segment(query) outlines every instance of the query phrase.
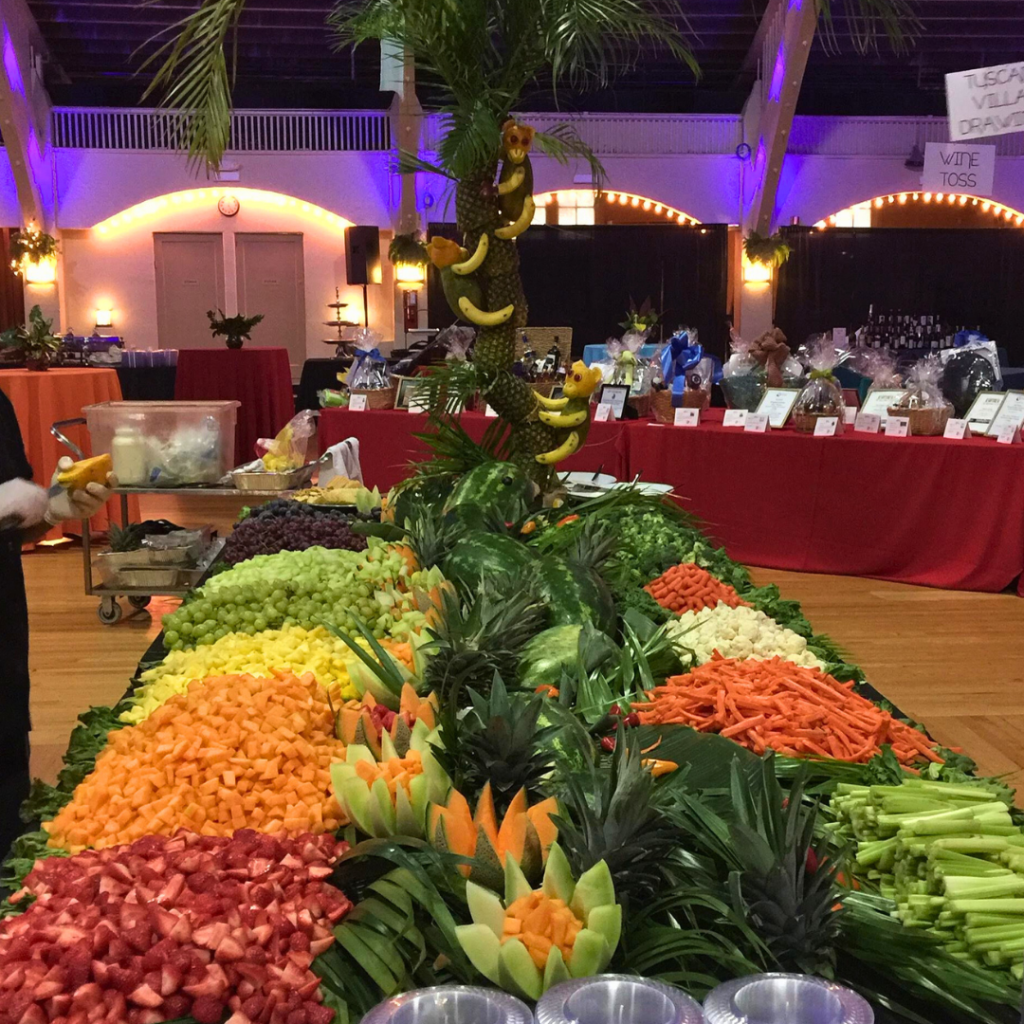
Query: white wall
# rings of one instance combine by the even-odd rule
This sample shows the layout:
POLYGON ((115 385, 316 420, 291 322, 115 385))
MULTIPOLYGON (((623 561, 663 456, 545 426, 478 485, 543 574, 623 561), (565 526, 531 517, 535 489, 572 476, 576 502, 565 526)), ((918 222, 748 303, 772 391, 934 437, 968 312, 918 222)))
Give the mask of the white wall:
MULTIPOLYGON (((334 351, 320 341, 333 332, 322 324, 331 313, 326 304, 334 300, 337 285, 343 301, 351 301, 353 318, 362 319, 362 288, 346 285, 343 230, 289 207, 280 208, 254 202, 243 202, 238 215, 228 218, 218 212, 214 198, 169 207, 130 225, 112 228, 103 236, 94 230, 65 229, 62 234, 64 307, 61 330, 72 328, 78 333, 91 331, 96 307, 113 309, 114 333, 125 336, 130 347, 157 348, 155 274, 153 232, 221 232, 224 241, 225 313, 238 313, 235 271, 235 232, 300 232, 303 236, 305 270, 306 352, 309 357, 326 357, 334 351)), ((393 338, 394 322, 389 264, 383 259, 383 284, 369 286, 370 325, 388 339, 393 338)), ((259 344, 258 327, 250 344, 259 344)), ((256 313, 259 309, 245 309, 245 315, 256 313)), ((386 236, 381 247, 386 250, 386 236)))
MULTIPOLYGON (((387 171, 389 154, 378 152, 227 154, 225 164, 239 165, 239 186, 275 191, 317 204, 356 224, 391 226, 391 207, 397 203, 397 195, 391 197, 392 182, 387 171)), ((191 173, 183 156, 171 153, 56 149, 58 223, 61 228, 88 228, 128 207, 168 193, 212 184, 203 173, 191 173)))

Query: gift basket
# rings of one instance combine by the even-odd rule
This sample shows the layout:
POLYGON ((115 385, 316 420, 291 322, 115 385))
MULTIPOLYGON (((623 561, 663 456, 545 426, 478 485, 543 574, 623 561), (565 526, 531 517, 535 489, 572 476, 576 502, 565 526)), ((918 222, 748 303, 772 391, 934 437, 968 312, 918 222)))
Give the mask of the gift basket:
POLYGON ((944 396, 941 389, 943 367, 940 358, 929 356, 914 364, 909 371, 906 392, 897 404, 888 408, 888 413, 893 416, 905 416, 909 418, 910 434, 917 436, 942 435, 953 410, 953 405, 944 396))
POLYGON ((957 333, 955 340, 956 347, 944 351, 941 356, 944 366, 940 384, 944 397, 952 403, 957 417, 964 417, 979 394, 984 391, 997 391, 1002 389, 1002 379, 996 344, 977 332, 964 332, 957 333))
MULTIPOLYGON (((628 403, 640 418, 649 415, 651 407, 649 361, 642 358, 640 353, 647 340, 647 332, 639 330, 627 330, 621 339, 609 338, 606 344, 606 349, 611 358, 612 368, 610 383, 629 387, 630 391, 628 403)), ((608 374, 603 374, 605 382, 609 382, 608 374)))
POLYGON ((767 384, 767 372, 764 365, 753 351, 754 343, 742 338, 734 331, 730 331, 731 347, 731 354, 723 369, 721 385, 728 407, 750 411, 756 410, 764 394, 767 384))
POLYGON ((842 433, 844 425, 844 404, 841 387, 833 372, 839 355, 830 338, 821 335, 808 342, 808 358, 810 369, 809 379, 802 389, 795 403, 790 421, 797 431, 813 432, 820 418, 835 417, 838 421, 836 433, 842 433))
POLYGON ((902 377, 897 368, 895 354, 889 349, 866 349, 858 351, 856 358, 851 360, 856 371, 872 381, 867 390, 867 395, 884 390, 894 390, 904 388, 902 377))
POLYGON ((778 388, 782 387, 791 388, 802 387, 805 382, 804 368, 799 359, 792 355, 786 336, 779 328, 772 328, 755 339, 751 346, 750 352, 765 369, 767 387, 778 388))
POLYGON ((353 362, 345 381, 352 395, 366 395, 366 404, 368 409, 390 409, 394 406, 397 387, 388 368, 386 360, 379 350, 380 334, 368 328, 361 328, 356 331, 353 343, 355 347, 353 362))
POLYGON ((682 407, 705 409, 710 403, 711 386, 722 378, 722 365, 715 357, 706 355, 702 347, 697 341, 697 331, 693 328, 681 328, 669 340, 661 354, 661 382, 653 384, 652 407, 656 420, 661 423, 673 423, 675 408, 682 407))

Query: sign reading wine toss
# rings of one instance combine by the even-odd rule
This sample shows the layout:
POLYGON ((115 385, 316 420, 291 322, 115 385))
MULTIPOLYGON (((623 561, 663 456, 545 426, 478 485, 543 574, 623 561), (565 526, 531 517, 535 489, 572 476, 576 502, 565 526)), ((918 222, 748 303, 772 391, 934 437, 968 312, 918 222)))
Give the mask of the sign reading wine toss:
POLYGON ((1024 130, 1024 61, 1015 63, 946 74, 947 107, 950 123, 950 138, 954 141, 990 137, 1024 130))
POLYGON ((959 143, 939 143, 927 142, 926 147, 925 163, 920 188, 934 192, 964 191, 976 196, 987 197, 993 194, 995 155, 995 144, 982 145, 959 143))

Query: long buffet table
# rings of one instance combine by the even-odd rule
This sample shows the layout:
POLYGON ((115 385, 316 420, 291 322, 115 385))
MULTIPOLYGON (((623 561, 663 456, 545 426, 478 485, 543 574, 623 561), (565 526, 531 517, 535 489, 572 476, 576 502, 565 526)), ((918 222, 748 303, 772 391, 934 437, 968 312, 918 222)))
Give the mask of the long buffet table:
MULTIPOLYGON (((1019 594, 1024 595, 1024 445, 1001 445, 990 439, 894 438, 848 432, 837 438, 816 438, 787 429, 763 435, 721 426, 722 410, 711 409, 697 428, 660 426, 648 421, 594 423, 587 446, 560 469, 606 472, 618 477, 670 483, 682 504, 699 516, 737 561, 774 568, 870 577, 942 588, 999 592, 1018 580, 1019 594)), ((320 422, 320 449, 352 435, 360 439, 362 468, 368 485, 388 488, 398 481, 410 459, 423 456, 423 445, 411 435, 426 428, 424 416, 398 411, 323 410, 320 422)), ((489 421, 471 412, 462 418, 468 433, 479 440, 489 421)))

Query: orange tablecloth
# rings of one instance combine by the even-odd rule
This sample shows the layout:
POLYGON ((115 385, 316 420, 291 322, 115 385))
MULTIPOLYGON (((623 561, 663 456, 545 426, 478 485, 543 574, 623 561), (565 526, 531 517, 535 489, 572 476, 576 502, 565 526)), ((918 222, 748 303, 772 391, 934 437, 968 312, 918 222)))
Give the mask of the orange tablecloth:
MULTIPOLYGON (((15 369, 0 370, 0 388, 12 402, 22 435, 28 460, 32 467, 35 482, 47 488, 59 457, 73 454, 50 434, 50 427, 55 422, 81 416, 83 407, 100 402, 121 400, 121 391, 116 371, 110 368, 53 368, 44 372, 15 369)), ((92 529, 101 531, 106 529, 110 520, 118 521, 117 503, 112 501, 92 518, 92 529)), ((83 426, 68 429, 67 436, 81 446, 87 455, 91 454, 87 429, 83 426)), ((56 526, 44 539, 57 539, 68 533, 78 534, 80 527, 76 521, 56 526)), ((137 499, 132 499, 129 512, 133 521, 139 518, 137 499)))

